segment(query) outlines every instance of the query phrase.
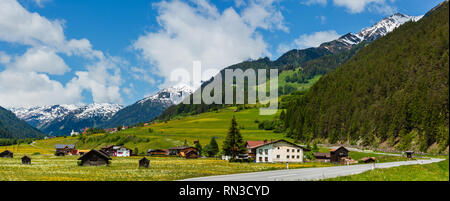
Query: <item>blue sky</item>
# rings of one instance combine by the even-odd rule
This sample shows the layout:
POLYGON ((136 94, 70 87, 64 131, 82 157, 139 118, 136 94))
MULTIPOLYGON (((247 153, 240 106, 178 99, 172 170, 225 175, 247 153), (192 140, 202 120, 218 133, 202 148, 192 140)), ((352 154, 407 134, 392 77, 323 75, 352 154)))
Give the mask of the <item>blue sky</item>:
POLYGON ((190 72, 193 59, 202 61, 202 69, 212 71, 204 74, 205 79, 219 69, 247 59, 255 59, 266 56, 274 60, 289 49, 311 47, 349 32, 357 32, 396 12, 415 16, 422 15, 441 1, 405 0, 212 0, 166 1, 133 0, 1 0, 0 8, 0 106, 6 107, 103 102, 117 103, 128 105, 165 87, 176 84, 168 80, 174 71, 181 69, 190 72))

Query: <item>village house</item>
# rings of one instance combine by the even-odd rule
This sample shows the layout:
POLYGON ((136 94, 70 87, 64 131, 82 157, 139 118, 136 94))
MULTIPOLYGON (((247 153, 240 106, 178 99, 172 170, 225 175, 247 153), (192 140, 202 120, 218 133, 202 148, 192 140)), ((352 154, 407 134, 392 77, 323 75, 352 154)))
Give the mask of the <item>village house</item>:
POLYGON ((67 144, 69 145, 63 144, 56 144, 55 147, 56 155, 62 155, 60 154, 69 155, 76 155, 75 152, 76 152, 75 147, 75 145, 73 144, 67 144))
POLYGON ((198 152, 199 151, 194 150, 190 150, 184 153, 184 157, 187 159, 195 159, 199 157, 198 152))
POLYGON ((132 150, 126 147, 121 146, 117 146, 111 145, 110 146, 106 146, 100 149, 109 156, 120 157, 130 157, 132 154, 132 150))
POLYGON ((78 159, 79 160, 81 160, 80 165, 83 166, 93 166, 108 165, 110 162, 111 158, 105 153, 101 151, 95 150, 91 150, 91 151, 85 154, 78 159))
POLYGON ((195 147, 183 146, 179 146, 177 147, 173 147, 168 149, 168 151, 169 155, 173 155, 185 157, 186 153, 192 150, 193 151, 197 152, 197 156, 198 155, 198 151, 195 147))
POLYGON ((246 141, 246 145, 248 156, 248 157, 252 158, 256 158, 256 147, 258 147, 259 146, 267 143, 267 140, 263 140, 265 141, 246 141))
POLYGON ((261 162, 269 162, 273 163, 280 162, 289 162, 298 163, 303 162, 304 151, 310 151, 310 150, 285 140, 278 140, 274 141, 254 147, 256 150, 256 162, 260 163, 261 162))
POLYGON ((6 150, 0 153, 0 158, 13 158, 13 152, 9 151, 10 150, 6 150))
POLYGON ((149 156, 165 155, 168 155, 169 154, 168 149, 153 149, 155 150, 149 149, 147 152, 149 156))

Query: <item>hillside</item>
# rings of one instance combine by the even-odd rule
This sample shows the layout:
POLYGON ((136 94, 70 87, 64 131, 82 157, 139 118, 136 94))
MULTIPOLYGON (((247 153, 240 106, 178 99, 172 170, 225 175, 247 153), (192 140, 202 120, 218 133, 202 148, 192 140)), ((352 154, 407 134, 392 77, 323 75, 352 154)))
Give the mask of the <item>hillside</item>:
POLYGON ((227 133, 233 115, 235 116, 244 139, 249 140, 280 139, 284 138, 284 134, 280 133, 275 133, 270 130, 260 130, 255 120, 261 121, 268 120, 273 120, 276 115, 268 116, 260 116, 258 107, 234 112, 234 108, 225 108, 215 112, 209 112, 175 119, 165 122, 160 122, 146 126, 127 129, 114 134, 99 134, 89 135, 85 142, 79 141, 79 137, 61 137, 45 140, 38 140, 34 145, 46 149, 53 150, 55 144, 75 143, 79 149, 88 149, 99 148, 106 145, 114 144, 118 145, 121 144, 132 149, 137 147, 140 152, 145 151, 150 148, 152 149, 167 148, 183 145, 185 140, 188 144, 194 146, 193 141, 199 140, 202 146, 208 144, 212 137, 217 137, 217 142, 220 148, 227 133))
POLYGON ((416 22, 408 22, 359 51, 346 63, 334 71, 323 76, 309 91, 305 96, 298 96, 297 100, 289 107, 285 120, 289 135, 295 138, 305 140, 318 139, 326 139, 333 144, 337 142, 379 147, 393 147, 398 150, 404 150, 411 149, 423 151, 448 151, 449 138, 449 90, 448 86, 449 74, 449 18, 448 1, 432 12, 427 13, 422 19, 416 22))
POLYGON ((2 107, 0 107, 0 138, 31 138, 38 137, 43 135, 43 133, 36 129, 31 126, 24 121, 17 118, 11 111, 7 110, 2 107))
MULTIPOLYGON (((222 88, 225 88, 224 81, 224 69, 241 69, 244 71, 247 69, 279 69, 279 77, 283 78, 279 80, 279 96, 286 95, 295 91, 304 91, 305 89, 302 85, 315 82, 317 77, 334 70, 343 64, 349 59, 358 51, 363 48, 369 43, 384 36, 396 28, 409 21, 416 21, 423 16, 415 17, 397 13, 383 19, 370 27, 363 29, 357 34, 350 33, 346 34, 335 40, 323 43, 318 47, 309 48, 300 50, 296 49, 287 52, 274 61, 272 61, 268 58, 264 58, 253 61, 247 61, 226 67, 221 71, 222 77, 222 88)), ((171 106, 160 115, 157 119, 164 120, 169 119, 178 115, 182 115, 197 114, 218 109, 227 106, 214 104, 208 105, 204 104, 194 105, 188 105, 180 104, 171 106)), ((210 79, 202 84, 201 90, 214 80, 210 79)), ((247 87, 244 92, 247 94, 247 87)))

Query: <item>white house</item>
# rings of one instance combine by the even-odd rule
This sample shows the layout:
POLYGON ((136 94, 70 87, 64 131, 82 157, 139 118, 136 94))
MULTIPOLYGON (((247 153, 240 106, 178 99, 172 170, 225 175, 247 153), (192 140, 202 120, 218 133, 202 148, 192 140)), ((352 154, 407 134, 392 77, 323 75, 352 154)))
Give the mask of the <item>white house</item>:
POLYGON ((132 150, 125 147, 119 146, 114 146, 113 149, 114 150, 113 155, 116 157, 130 157, 132 154, 132 150))
POLYGON ((304 150, 309 151, 305 148, 285 140, 279 140, 263 144, 253 148, 256 149, 256 162, 267 162, 274 163, 281 162, 285 163, 286 162, 299 163, 303 162, 304 150))
POLYGON ((70 135, 72 136, 77 135, 79 135, 79 132, 75 132, 73 129, 70 135))

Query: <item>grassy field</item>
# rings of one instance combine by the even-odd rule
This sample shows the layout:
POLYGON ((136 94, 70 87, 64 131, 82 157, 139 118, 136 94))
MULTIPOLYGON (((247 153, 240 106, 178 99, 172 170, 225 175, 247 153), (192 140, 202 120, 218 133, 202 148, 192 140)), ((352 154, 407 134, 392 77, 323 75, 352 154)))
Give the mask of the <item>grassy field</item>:
MULTIPOLYGON (((240 173, 282 169, 286 168, 284 164, 240 163, 230 163, 227 161, 216 159, 188 159, 173 157, 148 157, 151 162, 149 169, 138 168, 138 160, 142 157, 114 158, 109 166, 87 167, 77 166, 77 156, 72 156, 58 157, 50 155, 38 155, 32 156, 32 165, 22 165, 20 160, 21 154, 17 154, 14 158, 0 158, 0 181, 160 181, 177 180, 195 177, 240 173)), ((330 166, 330 164, 314 163, 305 163, 303 164, 290 164, 289 168, 301 168, 330 166)))
POLYGON ((401 166, 392 168, 384 169, 378 169, 365 172, 360 174, 348 176, 339 177, 325 180, 326 181, 449 181, 449 160, 447 160, 437 163, 428 164, 424 165, 413 165, 401 166))
POLYGON ((37 147, 48 150, 53 150, 55 144, 76 144, 77 148, 82 149, 90 149, 99 148, 106 145, 123 143, 127 147, 133 149, 137 147, 140 153, 149 149, 169 148, 174 146, 183 145, 185 140, 188 144, 193 146, 193 141, 199 140, 202 146, 208 144, 212 137, 215 136, 220 148, 229 128, 232 116, 235 115, 241 132, 245 140, 258 140, 283 139, 285 134, 278 134, 271 131, 262 130, 258 129, 258 124, 254 121, 272 120, 276 115, 267 116, 263 115, 259 115, 259 109, 253 108, 234 112, 234 108, 226 108, 216 112, 210 112, 192 116, 178 118, 167 122, 163 122, 143 127, 132 128, 113 134, 103 134, 89 135, 86 143, 78 141, 78 137, 60 137, 52 139, 36 141, 34 145, 37 147), (149 132, 150 127, 154 132, 149 132), (118 140, 118 136, 123 138, 118 140))

